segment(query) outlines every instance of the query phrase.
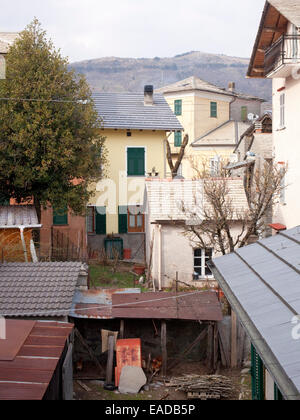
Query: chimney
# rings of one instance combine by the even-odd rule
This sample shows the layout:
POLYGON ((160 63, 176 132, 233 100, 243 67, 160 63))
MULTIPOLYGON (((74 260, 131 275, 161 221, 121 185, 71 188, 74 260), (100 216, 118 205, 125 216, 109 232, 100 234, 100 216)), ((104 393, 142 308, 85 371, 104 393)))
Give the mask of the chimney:
POLYGON ((235 86, 236 88, 235 82, 229 82, 228 89, 228 91, 233 92, 235 92, 235 86))
POLYGON ((147 106, 152 106, 154 104, 153 95, 154 90, 153 85, 146 85, 144 88, 144 105, 147 106))

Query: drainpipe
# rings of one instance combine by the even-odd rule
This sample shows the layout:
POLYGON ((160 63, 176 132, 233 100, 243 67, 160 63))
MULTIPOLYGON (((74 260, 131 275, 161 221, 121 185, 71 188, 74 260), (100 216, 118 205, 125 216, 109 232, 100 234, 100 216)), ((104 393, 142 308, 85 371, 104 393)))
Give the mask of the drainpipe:
POLYGON ((23 248, 24 254, 25 262, 28 263, 28 258, 26 246, 24 235, 24 229, 23 227, 19 227, 20 231, 20 234, 23 248))
POLYGON ((158 225, 158 231, 159 235, 158 240, 158 275, 159 287, 159 291, 162 291, 162 226, 160 225, 158 225))

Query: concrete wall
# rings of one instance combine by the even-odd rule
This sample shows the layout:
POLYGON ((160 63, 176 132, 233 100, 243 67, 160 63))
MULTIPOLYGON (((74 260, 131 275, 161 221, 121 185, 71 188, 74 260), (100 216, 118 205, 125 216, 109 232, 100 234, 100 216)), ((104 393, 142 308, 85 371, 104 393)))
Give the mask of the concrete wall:
POLYGON ((242 121, 242 115, 241 110, 243 106, 247 106, 247 114, 251 113, 256 115, 261 116, 261 110, 262 106, 261 105, 261 101, 250 100, 238 98, 231 104, 230 118, 235 121, 242 121))
POLYGON ((300 173, 300 166, 299 162, 300 152, 300 135, 299 112, 300 82, 299 74, 295 80, 292 76, 286 79, 273 79, 273 120, 274 142, 276 162, 284 162, 289 165, 285 183, 287 187, 285 193, 285 200, 276 209, 274 216, 274 222, 280 222, 287 226, 287 228, 291 228, 300 224, 300 202, 299 195, 300 189, 299 185, 300 173), (280 127, 280 95, 285 92, 285 127, 280 127), (285 88, 285 90, 278 92, 280 88, 285 88))

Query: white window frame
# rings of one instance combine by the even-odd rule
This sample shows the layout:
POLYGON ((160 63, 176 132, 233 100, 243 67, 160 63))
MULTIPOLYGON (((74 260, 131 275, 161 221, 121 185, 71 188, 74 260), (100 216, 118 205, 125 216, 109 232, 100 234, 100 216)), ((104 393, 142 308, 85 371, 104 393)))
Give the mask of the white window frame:
POLYGON ((194 271, 195 275, 199 273, 196 272, 196 269, 201 269, 200 279, 214 279, 214 278, 213 274, 209 275, 206 275, 205 269, 206 267, 206 260, 207 262, 206 256, 206 252, 208 249, 212 251, 212 259, 214 255, 214 250, 210 248, 205 248, 207 249, 202 248, 201 251, 201 257, 197 257, 195 256, 195 252, 200 250, 200 248, 196 248, 193 250, 194 266, 194 271), (201 258, 201 266, 196 266, 195 263, 195 258, 201 258))
POLYGON ((285 109, 286 97, 285 93, 282 93, 280 96, 280 129, 285 128, 285 109))

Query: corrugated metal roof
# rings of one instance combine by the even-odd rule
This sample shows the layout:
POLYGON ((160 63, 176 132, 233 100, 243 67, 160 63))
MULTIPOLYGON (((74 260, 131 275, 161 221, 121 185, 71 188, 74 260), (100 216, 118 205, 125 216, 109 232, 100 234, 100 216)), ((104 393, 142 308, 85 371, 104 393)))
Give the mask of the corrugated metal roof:
POLYGON ((37 214, 35 209, 33 206, 25 205, 20 206, 16 205, 17 206, 0 206, 0 229, 3 228, 28 227, 26 228, 35 227, 41 227, 40 223, 39 225, 37 214))
POLYGON ((185 320, 208 321, 220 321, 223 319, 221 306, 218 300, 216 292, 211 292, 188 293, 143 293, 139 295, 130 295, 114 294, 112 301, 113 305, 112 314, 114 318, 133 319, 172 319, 185 320))
POLYGON ((182 131, 183 128, 164 98, 162 94, 154 94, 154 105, 144 105, 144 94, 136 93, 93 93, 93 99, 99 115, 103 120, 103 124, 104 128, 114 129, 143 130, 182 131))
POLYGON ((12 263, 0 265, 0 316, 15 317, 60 317, 67 316, 71 308, 74 295, 79 276, 82 269, 82 263, 64 262, 58 263, 54 262, 44 263, 12 263))
POLYGON ((195 90, 220 94, 228 96, 242 98, 240 99, 258 100, 262 102, 266 100, 242 93, 234 92, 230 91, 203 80, 195 76, 190 77, 175 83, 155 90, 155 91, 164 94, 188 91, 195 90))
POLYGON ((242 322, 275 382, 280 386, 280 390, 287 399, 300 398, 300 341, 293 338, 292 333, 293 327, 292 320, 300 311, 300 226, 260 241, 252 245, 238 250, 234 253, 215 259, 213 272, 223 289, 234 310, 238 311, 243 318, 242 322), (260 350, 266 346, 266 351, 260 350))
POLYGON ((66 341, 73 329, 73 324, 50 322, 40 322, 24 321, 6 320, 7 340, 13 339, 17 340, 20 335, 22 343, 15 356, 12 360, 8 361, 0 357, 0 400, 42 400, 47 390, 62 354, 66 341), (26 332, 25 342, 23 335, 24 329, 26 332), (10 334, 12 330, 14 333, 10 334))
POLYGON ((70 316, 74 318, 93 319, 112 319, 112 299, 113 295, 118 294, 140 294, 142 290, 135 288, 131 289, 91 289, 86 291, 76 290, 74 297, 71 311, 70 316))

